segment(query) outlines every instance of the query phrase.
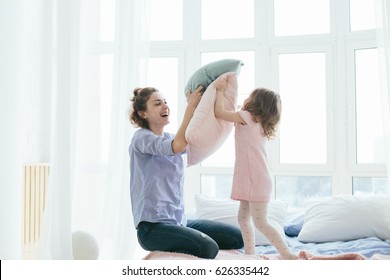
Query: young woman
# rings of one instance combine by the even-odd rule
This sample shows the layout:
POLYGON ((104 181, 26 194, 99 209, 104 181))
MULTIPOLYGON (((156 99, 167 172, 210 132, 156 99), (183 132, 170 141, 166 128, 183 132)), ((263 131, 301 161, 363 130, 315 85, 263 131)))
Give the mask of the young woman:
POLYGON ((187 95, 187 104, 184 116, 176 135, 164 132, 164 128, 169 122, 170 110, 164 97, 155 87, 135 88, 130 115, 131 124, 141 129, 136 131, 129 146, 130 164, 130 188, 133 217, 139 243, 147 251, 165 251, 191 254, 201 258, 213 259, 220 249, 237 249, 243 247, 243 240, 239 229, 219 222, 202 220, 186 220, 183 196, 184 174, 184 166, 182 156, 186 148, 185 131, 201 98, 201 87, 187 95))
POLYGON ((288 248, 283 238, 273 226, 267 221, 267 212, 272 190, 272 182, 269 170, 267 164, 267 157, 265 147, 266 141, 275 136, 277 124, 279 123, 281 112, 281 103, 280 96, 271 90, 263 88, 258 88, 254 90, 244 102, 242 109, 238 112, 232 111, 226 111, 224 108, 224 91, 226 87, 226 79, 218 78, 215 84, 217 92, 215 107, 215 113, 216 117, 235 123, 235 162, 231 198, 240 201, 238 219, 244 241, 245 251, 246 254, 255 254, 255 245, 254 230, 250 222, 251 217, 257 229, 271 242, 271 243, 279 252, 283 259, 298 259, 288 248))

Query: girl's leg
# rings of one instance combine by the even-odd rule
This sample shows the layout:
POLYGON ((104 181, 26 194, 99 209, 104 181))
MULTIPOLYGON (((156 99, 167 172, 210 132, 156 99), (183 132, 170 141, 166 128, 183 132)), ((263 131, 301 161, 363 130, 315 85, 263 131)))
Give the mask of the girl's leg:
POLYGON ((249 202, 245 201, 241 201, 240 204, 238 214, 238 221, 240 226, 245 248, 245 254, 249 254, 251 255, 255 254, 255 232, 250 220, 251 216, 249 204, 249 202))
POLYGON ((317 255, 319 256, 314 255, 309 252, 305 251, 301 251, 299 254, 299 259, 310 260, 364 260, 367 258, 362 255, 358 253, 347 253, 335 255, 317 255))
POLYGON ((208 236, 215 241, 218 245, 220 249, 241 249, 243 246, 243 241, 242 236, 240 230, 236 227, 223 222, 208 220, 189 220, 187 223, 187 227, 197 230, 208 236))
POLYGON ((219 250, 218 244, 211 238, 205 234, 197 230, 187 227, 161 223, 156 223, 142 222, 139 226, 137 230, 138 241, 142 248, 148 251, 160 251, 184 253, 193 255, 202 258, 211 259, 215 258, 219 250))
POLYGON ((256 202, 250 202, 250 211, 252 215, 254 223, 256 227, 271 243, 279 252, 283 259, 297 259, 297 256, 292 253, 289 249, 284 239, 274 227, 268 222, 267 215, 268 207, 268 203, 256 202))

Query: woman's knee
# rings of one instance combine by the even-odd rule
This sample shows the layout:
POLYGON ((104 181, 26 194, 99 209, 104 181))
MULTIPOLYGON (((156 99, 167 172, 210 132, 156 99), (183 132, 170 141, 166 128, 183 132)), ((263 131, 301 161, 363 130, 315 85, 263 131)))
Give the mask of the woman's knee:
POLYGON ((202 242, 202 244, 200 247, 199 254, 197 255, 201 258, 210 259, 214 259, 217 255, 219 251, 219 247, 217 243, 213 240, 210 238, 204 242, 202 242))
POLYGON ((219 245, 209 236, 199 231, 190 228, 161 224, 143 223, 143 226, 138 228, 137 235, 139 243, 143 249, 150 251, 158 250, 163 251, 176 252, 194 255, 201 258, 210 259, 214 259, 219 251, 219 245))

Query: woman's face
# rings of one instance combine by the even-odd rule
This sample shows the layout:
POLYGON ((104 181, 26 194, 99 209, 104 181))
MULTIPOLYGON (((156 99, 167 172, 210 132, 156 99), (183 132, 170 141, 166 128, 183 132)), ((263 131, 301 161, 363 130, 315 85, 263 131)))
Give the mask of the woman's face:
POLYGON ((145 112, 143 112, 145 118, 146 117, 148 121, 148 123, 150 128, 155 127, 162 127, 170 123, 169 119, 170 111, 170 110, 164 97, 160 92, 154 92, 150 97, 148 101, 147 102, 147 108, 145 112))

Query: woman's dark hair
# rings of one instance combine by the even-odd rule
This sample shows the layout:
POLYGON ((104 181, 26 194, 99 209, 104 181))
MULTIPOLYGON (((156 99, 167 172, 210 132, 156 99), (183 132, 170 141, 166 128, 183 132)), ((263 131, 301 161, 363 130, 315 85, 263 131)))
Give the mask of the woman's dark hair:
POLYGON ((269 139, 270 139, 276 136, 277 126, 280 120, 281 114, 281 102, 280 95, 269 89, 263 88, 255 88, 250 95, 249 101, 245 105, 243 109, 251 113, 254 121, 261 123, 264 131, 264 135, 269 139))
POLYGON ((149 125, 147 119, 142 118, 139 113, 139 112, 143 112, 147 110, 147 103, 150 97, 154 92, 158 92, 159 91, 155 88, 151 87, 147 87, 143 88, 135 88, 133 92, 133 96, 130 101, 132 102, 132 104, 129 111, 129 117, 130 121, 135 127, 148 128, 149 128, 149 125))

